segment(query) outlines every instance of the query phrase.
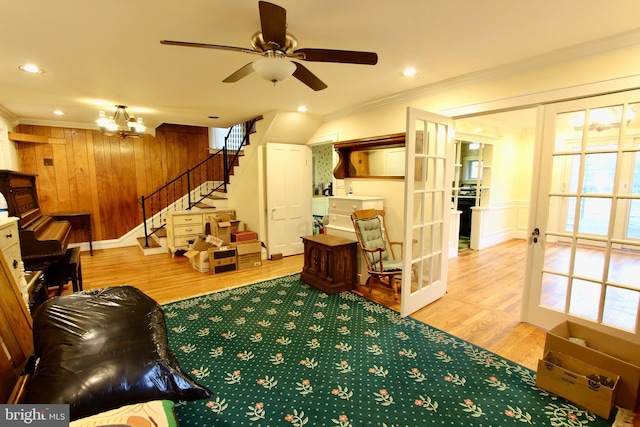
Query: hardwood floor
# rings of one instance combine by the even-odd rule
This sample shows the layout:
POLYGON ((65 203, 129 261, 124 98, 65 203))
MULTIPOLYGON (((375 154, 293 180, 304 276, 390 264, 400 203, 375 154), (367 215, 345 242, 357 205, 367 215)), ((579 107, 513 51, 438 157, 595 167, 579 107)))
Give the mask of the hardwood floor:
MULTIPOLYGON (((542 355, 544 345, 545 331, 519 321, 522 288, 524 281, 524 267, 527 244, 522 240, 513 240, 481 251, 464 251, 458 258, 449 261, 449 278, 448 293, 441 299, 415 313, 412 317, 473 343, 499 355, 533 369, 542 355)), ((262 267, 216 275, 198 272, 191 267, 187 258, 180 256, 173 258, 168 254, 144 256, 137 247, 96 250, 91 258, 88 252, 82 254, 82 263, 84 290, 126 284, 137 287, 162 304, 167 302, 302 271, 303 255, 287 257, 274 261, 265 260, 262 267)), ((391 289, 375 286, 370 295, 368 289, 360 286, 355 292, 399 311, 399 304, 395 302, 391 289)))
MULTIPOLYGON (((542 358, 546 331, 519 321, 520 315, 526 256, 526 240, 512 240, 480 251, 468 250, 460 253, 459 257, 449 261, 448 282, 448 292, 444 297, 413 314, 412 317, 532 369, 536 369, 538 359, 542 358)), ((371 295, 365 287, 359 288, 358 293, 399 311, 399 303, 395 302, 392 291, 387 288, 375 286, 371 295)))

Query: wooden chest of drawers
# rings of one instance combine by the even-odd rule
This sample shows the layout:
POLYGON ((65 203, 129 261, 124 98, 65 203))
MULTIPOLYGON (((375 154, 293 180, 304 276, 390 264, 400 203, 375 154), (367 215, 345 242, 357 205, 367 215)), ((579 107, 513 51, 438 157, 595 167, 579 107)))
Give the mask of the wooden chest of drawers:
POLYGON ((189 247, 189 243, 195 241, 198 235, 204 234, 205 228, 203 216, 203 212, 185 211, 167 213, 166 218, 167 244, 169 250, 173 255, 178 250, 187 250, 189 247))
POLYGON ((28 303, 28 291, 23 276, 23 269, 21 263, 22 259, 21 254, 18 224, 18 218, 12 217, 6 219, 0 220, 0 250, 6 261, 11 273, 23 296, 26 305, 28 303))
POLYGON ((383 209, 383 197, 371 196, 333 196, 329 198, 329 224, 334 228, 341 228, 354 233, 352 222, 350 216, 353 211, 367 209, 383 209))
POLYGON ((356 266, 357 242, 349 239, 324 234, 302 237, 304 248, 304 264, 300 279, 322 290, 328 294, 334 294, 355 288, 357 281, 356 266))

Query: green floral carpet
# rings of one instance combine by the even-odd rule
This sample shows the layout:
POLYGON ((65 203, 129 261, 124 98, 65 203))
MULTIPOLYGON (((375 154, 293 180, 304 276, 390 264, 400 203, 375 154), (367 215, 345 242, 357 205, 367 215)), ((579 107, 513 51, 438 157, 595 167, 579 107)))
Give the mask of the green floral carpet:
POLYGON ((606 426, 610 423, 535 387, 535 372, 414 319, 399 317, 398 313, 350 292, 328 295, 302 281, 298 274, 163 305, 171 347, 185 370, 215 393, 211 400, 177 404, 176 411, 181 427, 236 426, 454 426, 494 426, 523 425, 550 426, 606 426))

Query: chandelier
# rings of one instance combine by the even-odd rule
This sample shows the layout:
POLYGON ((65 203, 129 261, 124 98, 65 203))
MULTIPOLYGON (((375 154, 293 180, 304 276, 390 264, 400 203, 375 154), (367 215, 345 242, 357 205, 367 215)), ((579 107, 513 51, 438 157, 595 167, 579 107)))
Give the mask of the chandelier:
POLYGON ((109 137, 117 137, 122 139, 127 138, 139 138, 143 137, 146 128, 143 123, 140 117, 136 120, 133 115, 129 115, 126 110, 127 106, 121 105, 115 105, 116 110, 113 116, 107 118, 104 111, 99 111, 99 119, 96 121, 102 134, 109 137))

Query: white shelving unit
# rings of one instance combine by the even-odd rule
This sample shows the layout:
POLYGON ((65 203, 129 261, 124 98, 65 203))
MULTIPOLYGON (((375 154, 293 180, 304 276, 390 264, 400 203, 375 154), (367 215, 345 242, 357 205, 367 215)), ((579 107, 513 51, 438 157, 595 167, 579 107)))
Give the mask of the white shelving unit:
POLYGON ((472 238, 473 209, 490 207, 492 170, 493 147, 491 143, 474 141, 472 137, 468 139, 460 139, 455 141, 454 173, 454 181, 452 185, 452 208, 461 211, 460 222, 460 236, 472 238))

